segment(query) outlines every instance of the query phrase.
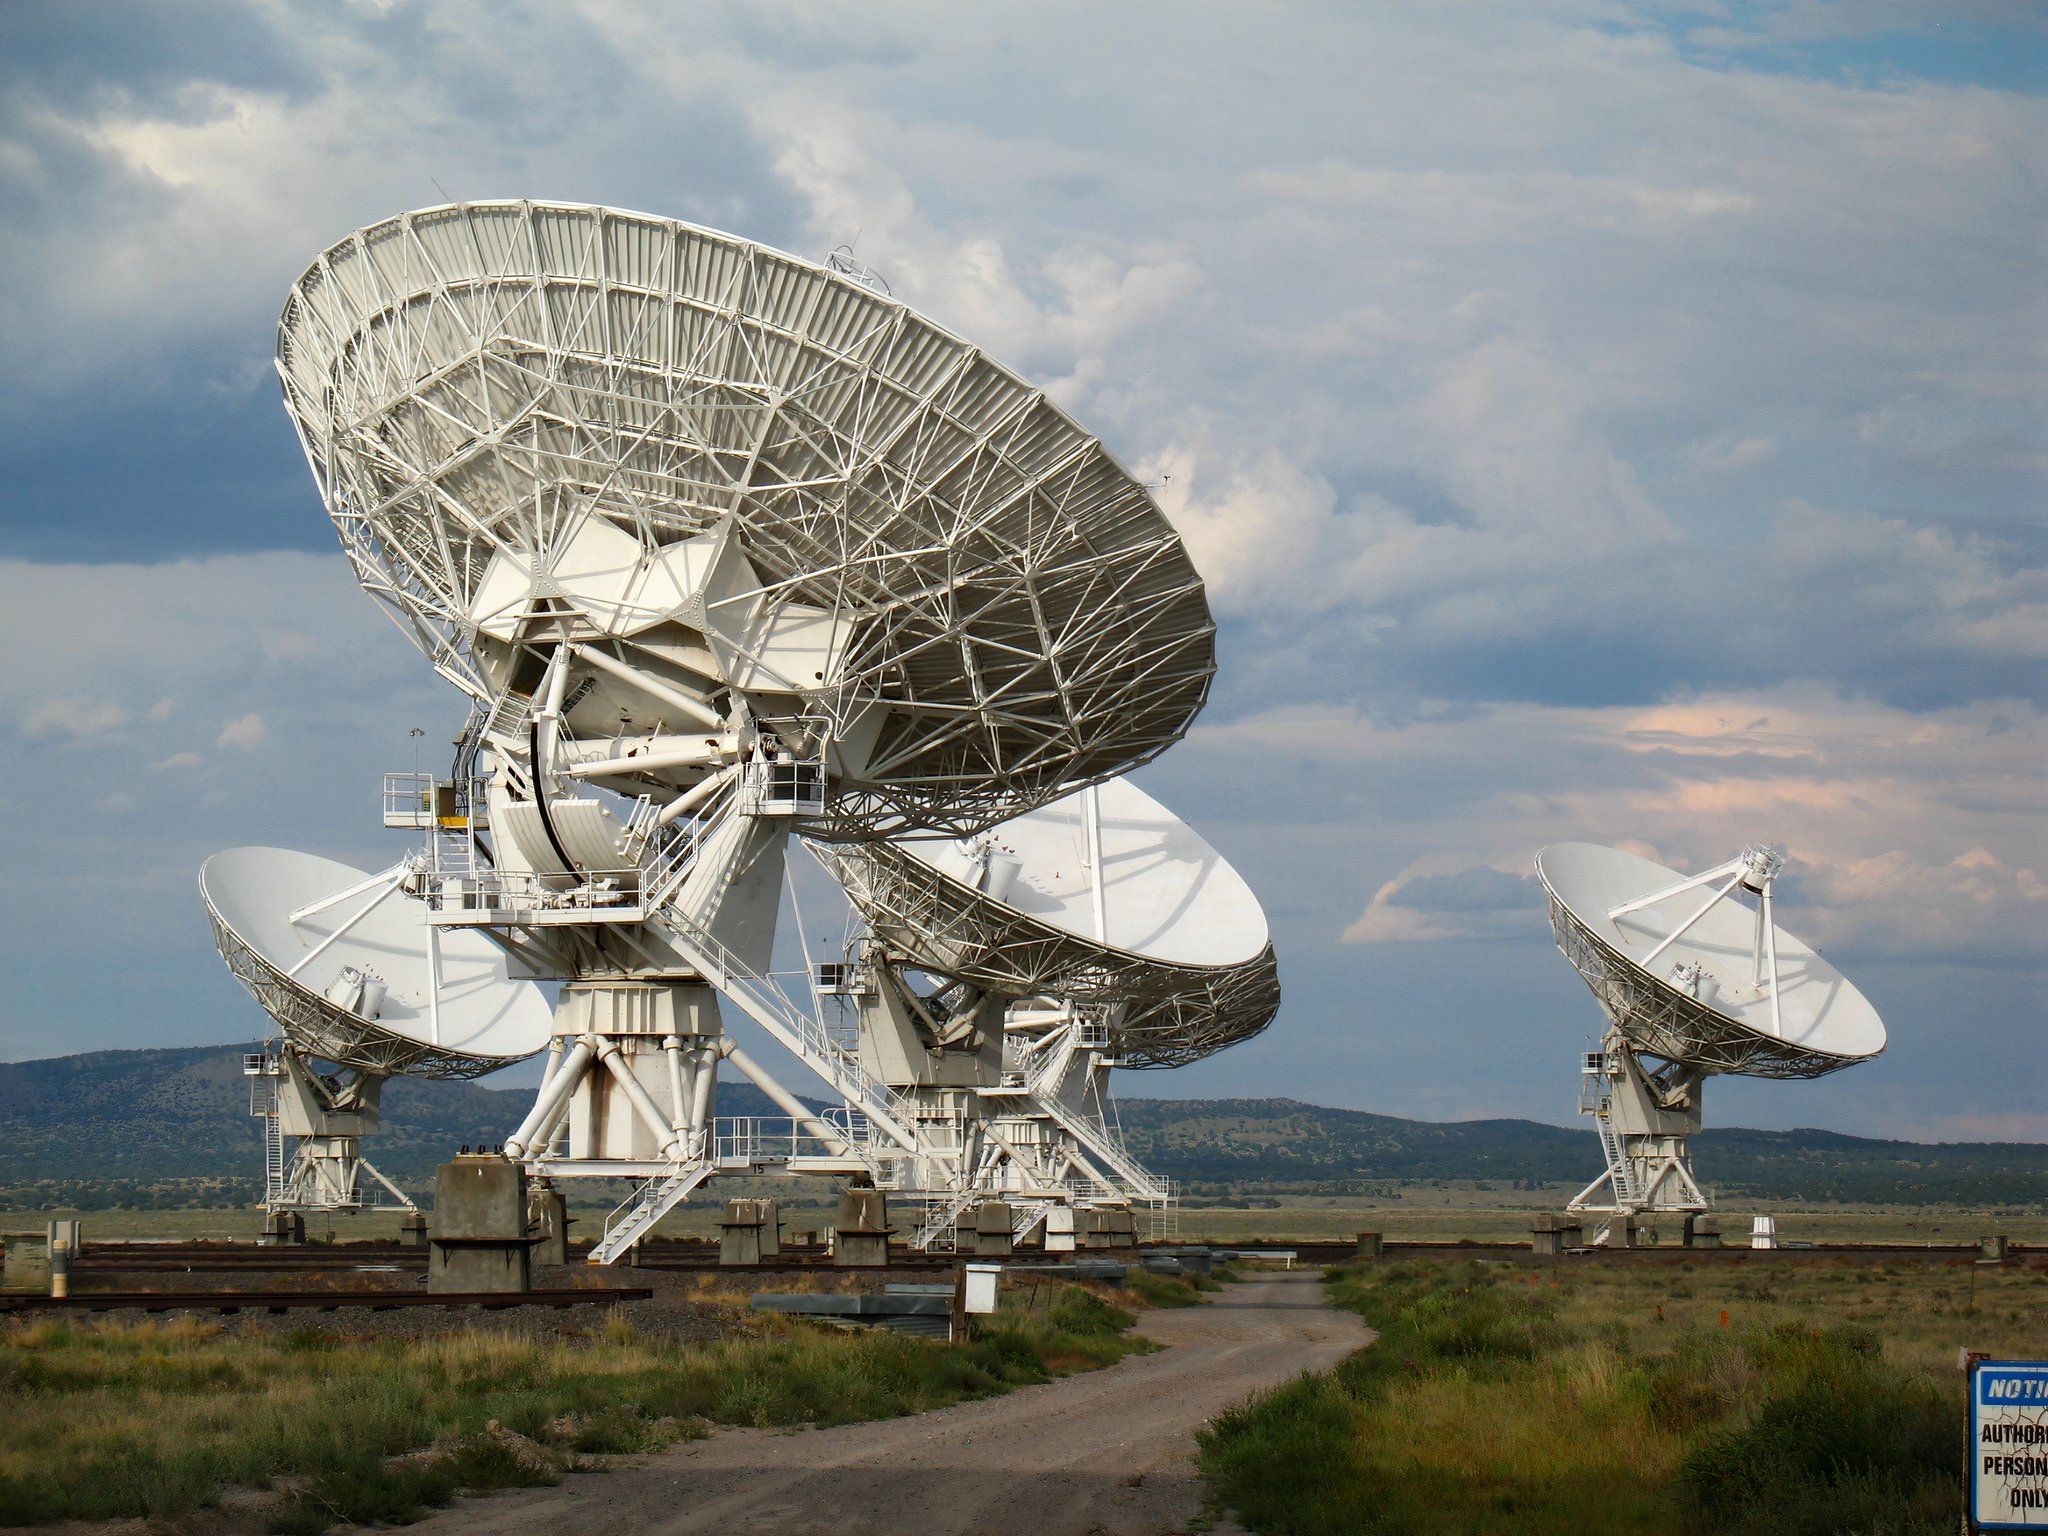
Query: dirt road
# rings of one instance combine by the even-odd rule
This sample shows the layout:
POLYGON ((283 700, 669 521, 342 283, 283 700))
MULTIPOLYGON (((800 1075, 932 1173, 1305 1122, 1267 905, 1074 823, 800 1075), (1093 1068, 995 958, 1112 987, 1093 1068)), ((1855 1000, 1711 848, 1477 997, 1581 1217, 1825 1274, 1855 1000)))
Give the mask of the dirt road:
POLYGON ((1334 1362, 1370 1338, 1359 1319, 1324 1306, 1316 1272, 1297 1271, 1232 1285, 1201 1308, 1144 1313, 1138 1331, 1169 1348, 1101 1370, 914 1417, 811 1431, 727 1431, 601 1475, 571 1478, 558 1487, 471 1500, 413 1528, 433 1536, 581 1536, 785 1533, 794 1536, 1149 1536, 1187 1531, 1201 1510, 1192 1457, 1194 1431, 1207 1419, 1257 1390, 1334 1362))

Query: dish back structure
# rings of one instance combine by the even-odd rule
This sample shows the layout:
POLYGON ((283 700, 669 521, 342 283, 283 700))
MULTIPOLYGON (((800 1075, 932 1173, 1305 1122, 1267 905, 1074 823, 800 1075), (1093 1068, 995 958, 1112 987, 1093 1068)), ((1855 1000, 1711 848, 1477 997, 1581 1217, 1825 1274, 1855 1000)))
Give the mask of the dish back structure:
POLYGON ((1203 701, 1213 667, 1213 630, 1198 575, 1147 490, 1042 393, 958 337, 854 278, 713 230, 608 208, 520 201, 471 203, 410 213, 361 230, 324 253, 295 285, 278 328, 278 364, 287 404, 359 580, 391 608, 444 675, 489 702, 506 681, 478 652, 478 639, 554 628, 612 649, 682 609, 735 685, 832 720, 836 770, 829 809, 809 829, 821 837, 860 837, 898 826, 967 831, 1144 761, 1178 738, 1203 701), (695 587, 678 546, 729 526, 747 570, 695 587))

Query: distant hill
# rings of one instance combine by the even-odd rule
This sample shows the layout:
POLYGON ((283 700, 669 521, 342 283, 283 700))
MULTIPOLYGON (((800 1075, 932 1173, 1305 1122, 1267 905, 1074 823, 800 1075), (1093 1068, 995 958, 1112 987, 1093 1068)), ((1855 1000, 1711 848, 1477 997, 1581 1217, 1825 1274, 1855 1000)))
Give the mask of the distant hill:
MULTIPOLYGON (((0 1064, 0 1205, 246 1203, 260 1194, 261 1142, 240 1060, 253 1045, 121 1051, 0 1064)), ((409 1189, 430 1186, 434 1167, 464 1145, 502 1142, 534 1102, 532 1088, 496 1089, 473 1083, 392 1078, 383 1087, 380 1128, 364 1149, 379 1169, 409 1189)), ((779 1113, 751 1083, 720 1083, 719 1110, 736 1116, 779 1113)))
MULTIPOLYGON (((1598 1173, 1598 1146, 1589 1128, 1568 1129, 1524 1120, 1501 1119, 1437 1123, 1311 1105, 1288 1099, 1120 1100, 1120 1118, 1130 1149, 1148 1163, 1189 1183, 1289 1191, 1418 1180, 1584 1182, 1598 1173)), ((2048 1203, 2048 1145, 2025 1143, 1915 1143, 1862 1138, 1819 1130, 1768 1131, 1718 1127, 1693 1138, 1694 1168, 1702 1181, 1725 1193, 1764 1198, 2009 1206, 2048 1203)))
MULTIPOLYGON (((0 1205, 242 1203, 254 1197, 260 1157, 256 1124, 250 1116, 238 1046, 113 1052, 0 1064, 0 1205)), ((1183 1100, 1121 1100, 1119 1117, 1131 1148, 1143 1161, 1197 1189, 1341 1193, 1415 1181, 1582 1182, 1596 1172, 1597 1145, 1589 1131, 1512 1119, 1435 1123, 1275 1099, 1183 1100)), ((1775 1132, 1728 1128, 1706 1131, 1694 1143, 1701 1178, 1722 1192, 1763 1198, 2007 1206, 2048 1203, 2048 1145, 2002 1143, 1924 1144, 1867 1139, 1814 1130, 1775 1132)), ((462 1144, 502 1142, 530 1106, 532 1090, 394 1079, 384 1088, 382 1128, 367 1149, 380 1168, 409 1187, 425 1187, 435 1166, 462 1144)), ((758 1091, 744 1082, 720 1084, 720 1111, 738 1116, 777 1113, 758 1091)))

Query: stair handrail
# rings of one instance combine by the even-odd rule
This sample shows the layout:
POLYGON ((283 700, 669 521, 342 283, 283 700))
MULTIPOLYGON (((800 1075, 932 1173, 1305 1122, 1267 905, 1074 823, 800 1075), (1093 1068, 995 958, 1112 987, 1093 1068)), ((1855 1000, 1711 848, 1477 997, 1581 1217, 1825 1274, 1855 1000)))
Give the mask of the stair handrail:
POLYGON ((799 1008, 727 946, 672 903, 666 902, 648 913, 666 927, 686 957, 721 992, 738 1002, 745 1012, 859 1110, 908 1150, 915 1148, 909 1101, 894 1089, 873 1079, 855 1056, 830 1035, 821 1020, 799 1008))
POLYGON ((713 1171, 715 1165, 709 1158, 694 1158, 679 1163, 670 1170, 650 1177, 606 1217, 604 1234, 590 1255, 595 1261, 607 1264, 636 1242, 713 1171))

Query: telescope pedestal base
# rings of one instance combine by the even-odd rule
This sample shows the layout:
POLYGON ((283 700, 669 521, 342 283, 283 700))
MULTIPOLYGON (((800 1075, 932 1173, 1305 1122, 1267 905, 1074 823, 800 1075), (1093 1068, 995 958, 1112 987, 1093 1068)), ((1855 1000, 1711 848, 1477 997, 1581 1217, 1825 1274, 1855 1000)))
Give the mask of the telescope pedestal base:
POLYGON ((1610 1031, 1600 1051, 1588 1054, 1582 1064, 1581 1111, 1593 1119, 1606 1157, 1606 1170, 1567 1204, 1567 1213, 1607 1215, 1612 1219, 1592 1238, 1595 1245, 1634 1246, 1637 1216, 1668 1214, 1685 1220, 1710 1210, 1710 1203, 1692 1176, 1688 1138, 1702 1129, 1701 1072, 1671 1064, 1651 1068, 1618 1031, 1610 1031))

